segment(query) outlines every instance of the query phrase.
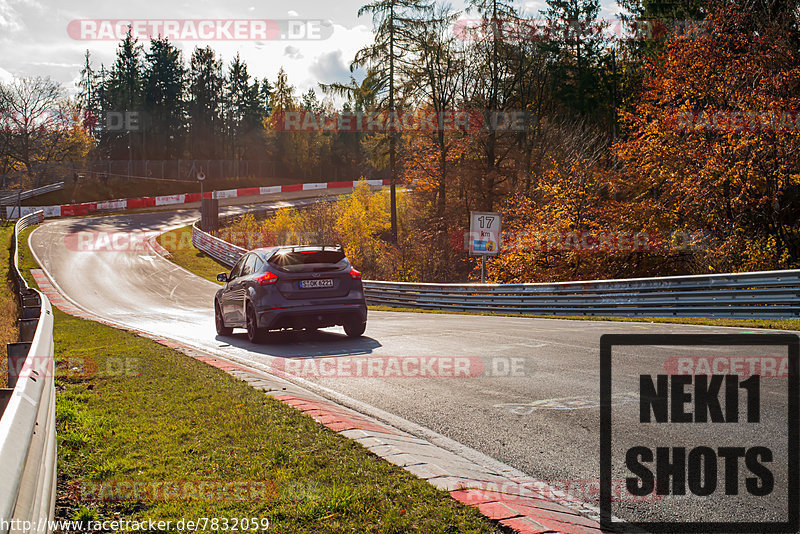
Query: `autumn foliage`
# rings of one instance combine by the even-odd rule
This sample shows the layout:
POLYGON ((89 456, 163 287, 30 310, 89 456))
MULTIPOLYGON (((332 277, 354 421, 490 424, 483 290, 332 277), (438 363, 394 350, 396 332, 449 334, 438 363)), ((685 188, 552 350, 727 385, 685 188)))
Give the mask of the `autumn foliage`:
MULTIPOLYGON (((510 65, 519 57, 525 66, 508 71, 509 89, 496 80, 505 102, 491 104, 500 110, 521 109, 530 112, 527 127, 521 130, 470 129, 439 132, 404 132, 397 143, 400 186, 397 242, 390 237, 387 193, 360 186, 349 199, 326 203, 304 211, 284 210, 268 221, 242 220, 235 227, 261 235, 265 244, 297 242, 342 243, 355 264, 370 278, 409 281, 454 282, 478 279, 478 259, 467 254, 464 241, 470 211, 501 211, 504 230, 501 254, 488 260, 487 280, 502 283, 613 278, 794 268, 800 266, 800 43, 796 13, 768 14, 735 2, 719 2, 701 24, 670 35, 661 46, 652 47, 639 66, 634 65, 635 54, 619 52, 619 71, 639 69, 640 87, 627 93, 611 136, 598 117, 571 113, 562 101, 546 97, 548 80, 546 65, 536 60, 548 52, 528 43, 476 43, 475 55, 494 51, 510 65), (519 72, 535 77, 527 81, 519 72)), ((386 155, 385 137, 376 135, 363 138, 360 148, 377 160, 386 155)))
POLYGON ((725 3, 708 19, 704 28, 671 41, 662 57, 654 58, 647 69, 646 90, 636 108, 623 116, 629 136, 613 148, 627 183, 622 194, 631 199, 656 198, 673 225, 703 230, 716 238, 718 245, 696 258, 691 272, 773 269, 795 267, 800 259, 800 237, 797 219, 800 215, 800 125, 785 122, 800 109, 800 62, 797 32, 777 23, 758 24, 756 17, 735 3, 725 3))

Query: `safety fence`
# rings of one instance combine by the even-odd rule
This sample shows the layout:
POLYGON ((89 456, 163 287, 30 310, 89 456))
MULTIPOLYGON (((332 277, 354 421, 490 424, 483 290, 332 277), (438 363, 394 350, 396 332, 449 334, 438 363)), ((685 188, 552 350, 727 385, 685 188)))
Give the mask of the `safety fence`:
POLYGON ((430 284, 370 281, 363 282, 368 303, 397 307, 466 312, 487 312, 519 314, 573 316, 682 317, 705 317, 800 318, 800 270, 758 272, 550 283, 510 284, 430 284))
POLYGON ((27 285, 19 270, 18 236, 21 231, 42 221, 45 214, 38 212, 21 218, 16 222, 11 271, 20 305, 21 317, 19 321, 20 342, 8 344, 8 386, 0 390, 0 488, 0 532, 7 533, 12 524, 40 525, 39 531, 47 531, 54 512, 56 489, 56 453, 53 321, 51 304, 45 295, 27 285))
MULTIPOLYGON (((41 206, 21 206, 21 215, 43 211, 45 217, 77 216, 98 213, 119 211, 166 206, 176 206, 201 201, 201 197, 201 193, 186 193, 180 194, 112 200, 77 204, 41 206)), ((356 187, 360 181, 347 181, 303 183, 260 187, 253 187, 211 191, 205 191, 202 195, 203 199, 225 199, 307 191, 348 188, 356 187)), ((369 186, 389 185, 389 180, 364 180, 369 186)), ((19 212, 16 207, 6 207, 17 216, 19 212)))
MULTIPOLYGON (((243 254, 247 252, 247 249, 228 242, 200 229, 200 219, 192 224, 192 244, 198 249, 226 265, 233 266, 243 254)), ((306 209, 319 202, 321 198, 310 198, 291 201, 284 206, 296 209, 306 209)), ((258 219, 266 218, 282 207, 276 207, 264 208, 248 211, 258 219)), ((219 218, 220 226, 234 218, 241 217, 241 215, 233 215, 219 218)))
MULTIPOLYGON (((548 283, 508 284, 448 284, 363 281, 368 304, 395 307, 460 312, 491 312, 495 313, 564 316, 690 317, 728 318, 737 317, 762 318, 800 318, 800 269, 741 273, 548 283)), ((203 232, 194 224, 193 231, 193 245, 227 265, 232 265, 246 250, 203 232)))

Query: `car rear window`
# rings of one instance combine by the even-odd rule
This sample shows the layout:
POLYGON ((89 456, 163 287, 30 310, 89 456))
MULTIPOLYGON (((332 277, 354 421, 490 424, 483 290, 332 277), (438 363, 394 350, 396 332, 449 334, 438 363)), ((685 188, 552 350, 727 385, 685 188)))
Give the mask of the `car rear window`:
POLYGON ((298 251, 282 253, 277 253, 270 258, 269 263, 287 272, 320 272, 324 271, 337 270, 345 266, 345 256, 342 250, 302 250, 298 251))

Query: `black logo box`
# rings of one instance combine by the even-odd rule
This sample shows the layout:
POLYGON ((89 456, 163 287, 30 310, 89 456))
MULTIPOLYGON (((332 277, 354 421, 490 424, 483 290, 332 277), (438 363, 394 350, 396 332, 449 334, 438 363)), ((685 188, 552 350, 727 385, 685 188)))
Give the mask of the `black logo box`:
POLYGON ((600 370, 601 394, 600 417, 600 500, 601 528, 606 532, 646 531, 654 533, 682 532, 689 533, 797 533, 800 529, 800 423, 800 373, 797 368, 800 363, 800 338, 793 334, 603 334, 600 341, 600 370), (788 473, 787 504, 788 520, 784 522, 641 522, 613 521, 611 505, 612 495, 612 439, 611 412, 612 346, 650 346, 654 345, 696 346, 786 346, 788 350, 789 373, 788 380, 788 473))

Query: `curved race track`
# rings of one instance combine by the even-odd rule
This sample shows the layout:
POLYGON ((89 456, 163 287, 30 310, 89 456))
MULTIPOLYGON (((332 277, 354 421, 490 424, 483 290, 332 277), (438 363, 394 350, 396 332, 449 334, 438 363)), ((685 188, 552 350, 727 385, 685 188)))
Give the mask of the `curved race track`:
MULTIPOLYGON (((599 466, 599 338, 603 333, 732 332, 737 330, 689 326, 386 312, 370 312, 365 338, 348 340, 339 328, 312 333, 273 333, 264 345, 251 345, 242 331, 227 339, 215 336, 211 299, 218 286, 186 271, 149 250, 84 252, 76 249, 71 234, 82 231, 155 231, 184 225, 198 216, 195 210, 50 220, 32 233, 29 244, 45 270, 63 294, 80 307, 113 322, 175 340, 207 352, 265 368, 304 358, 419 357, 418 363, 432 357, 471 358, 470 370, 485 368, 480 377, 440 378, 338 378, 334 376, 308 379, 325 395, 334 392, 423 426, 517 468, 537 479, 551 481, 598 480, 599 466), (501 375, 513 358, 517 376, 487 376, 489 368, 501 375)), ((646 356, 629 351, 615 353, 615 384, 615 394, 638 390, 638 371, 649 372, 675 352, 655 346, 646 356)), ((762 399, 762 411, 785 410, 786 392, 776 379, 762 399)), ((650 508, 631 503, 614 512, 620 517, 645 519, 650 508)), ((729 520, 746 519, 746 509, 731 505, 723 511, 729 520)), ((689 519, 683 511, 681 517, 670 517, 670 505, 663 505, 659 519, 689 519)), ((618 436, 613 447, 624 451, 629 435, 618 436)), ((701 519, 707 507, 700 502, 694 507, 695 520, 701 519)), ((786 428, 772 429, 776 443, 786 437, 786 428)), ((654 433, 667 436, 668 432, 654 427, 654 433)), ((245 208, 227 208, 228 212, 245 208)))

